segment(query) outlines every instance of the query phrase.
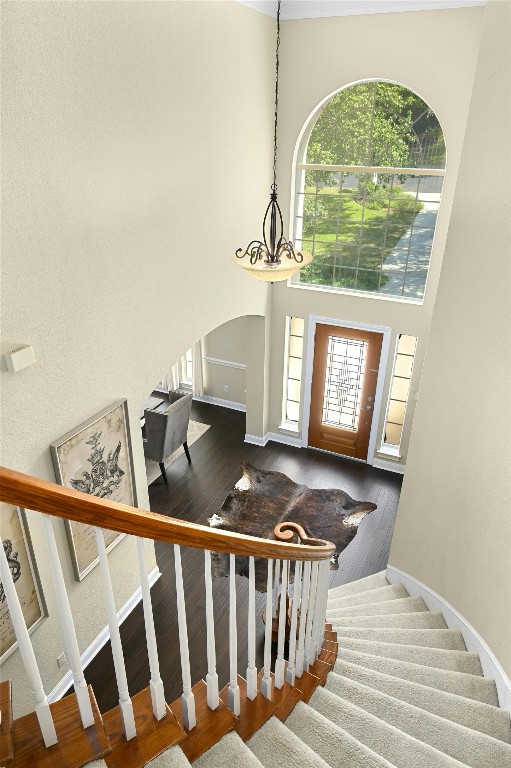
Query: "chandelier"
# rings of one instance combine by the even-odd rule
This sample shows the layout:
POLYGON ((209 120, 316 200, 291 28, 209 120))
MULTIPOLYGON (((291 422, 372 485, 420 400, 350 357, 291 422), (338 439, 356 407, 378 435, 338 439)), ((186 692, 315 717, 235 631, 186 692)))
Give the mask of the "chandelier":
POLYGON ((245 249, 239 247, 232 260, 253 277, 259 280, 271 282, 282 281, 288 279, 300 269, 311 263, 313 258, 310 253, 295 251, 293 244, 284 237, 283 217, 277 198, 276 168, 277 158, 278 83, 279 65, 280 25, 280 12, 281 0, 278 0, 277 17, 276 65, 275 88, 274 137, 273 168, 273 182, 271 188, 270 200, 263 219, 263 225, 262 240, 252 240, 245 249))

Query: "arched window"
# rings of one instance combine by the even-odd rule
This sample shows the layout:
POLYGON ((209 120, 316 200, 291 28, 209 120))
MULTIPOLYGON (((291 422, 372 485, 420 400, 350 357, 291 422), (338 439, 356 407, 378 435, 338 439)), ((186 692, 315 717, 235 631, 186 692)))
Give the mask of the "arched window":
POLYGON ((313 253, 315 261, 294 276, 292 283, 322 286, 341 290, 367 293, 422 302, 425 288, 445 169, 445 148, 443 134, 437 117, 423 100, 404 86, 384 81, 369 81, 347 87, 330 98, 314 116, 301 142, 296 171, 295 227, 294 238, 296 247, 313 253))

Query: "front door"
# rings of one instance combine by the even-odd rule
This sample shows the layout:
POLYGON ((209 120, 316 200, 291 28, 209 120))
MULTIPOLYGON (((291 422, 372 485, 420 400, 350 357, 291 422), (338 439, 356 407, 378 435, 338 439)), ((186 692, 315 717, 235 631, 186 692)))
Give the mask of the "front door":
POLYGON ((309 445, 358 459, 366 460, 368 450, 383 335, 379 333, 353 328, 316 324, 309 429, 309 445))

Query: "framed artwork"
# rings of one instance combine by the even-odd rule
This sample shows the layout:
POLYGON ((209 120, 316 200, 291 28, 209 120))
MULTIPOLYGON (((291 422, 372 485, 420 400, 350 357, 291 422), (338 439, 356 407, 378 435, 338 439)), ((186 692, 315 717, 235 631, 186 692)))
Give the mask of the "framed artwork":
MULTIPOLYGON (((50 445, 57 481, 63 486, 132 506, 137 506, 127 408, 127 400, 120 400, 50 445)), ((99 562, 94 526, 66 520, 65 524, 76 580, 81 581, 99 562)), ((104 530, 107 552, 117 545, 125 535, 109 530, 104 530)))
MULTIPOLYGON (((0 507, 0 533, 3 546, 29 633, 35 631, 48 614, 41 586, 27 523, 25 511, 17 507, 1 502, 0 507)), ((0 665, 18 646, 3 587, 0 581, 0 665)))

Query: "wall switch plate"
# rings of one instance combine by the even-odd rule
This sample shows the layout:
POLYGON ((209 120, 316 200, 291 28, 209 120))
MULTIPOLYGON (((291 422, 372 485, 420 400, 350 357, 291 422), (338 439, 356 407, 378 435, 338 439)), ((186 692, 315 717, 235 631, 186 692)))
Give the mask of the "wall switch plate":
POLYGON ((25 346, 4 355, 8 371, 14 373, 16 373, 30 366, 35 363, 34 351, 32 346, 25 346))
POLYGON ((228 392, 229 391, 229 387, 228 385, 224 385, 224 392, 228 392))
POLYGON ((59 667, 61 667, 65 665, 66 663, 66 656, 64 652, 57 657, 57 662, 59 667))

